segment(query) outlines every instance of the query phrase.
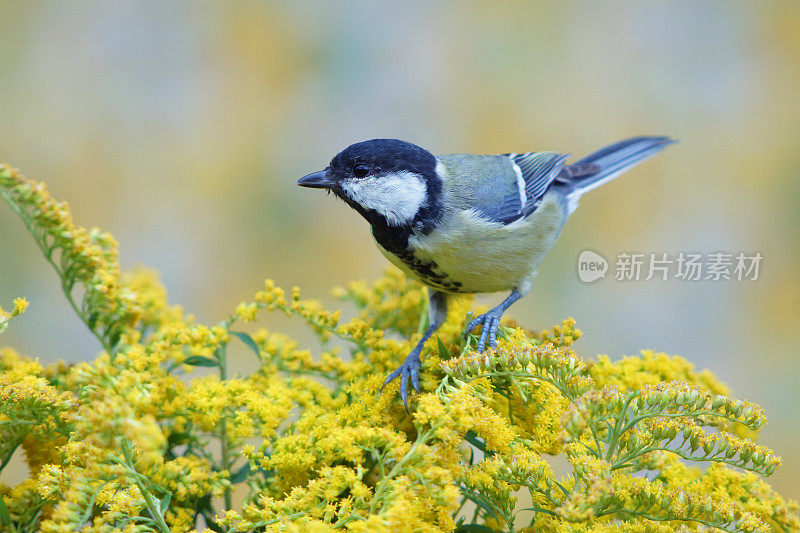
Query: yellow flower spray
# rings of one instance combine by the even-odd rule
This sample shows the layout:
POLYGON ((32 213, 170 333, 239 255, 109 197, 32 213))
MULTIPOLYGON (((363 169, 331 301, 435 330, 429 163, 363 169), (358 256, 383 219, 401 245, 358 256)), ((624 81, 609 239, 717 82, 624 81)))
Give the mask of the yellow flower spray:
MULTIPOLYGON (((475 336, 460 337, 471 300, 456 301, 446 323, 424 349, 423 392, 414 397, 409 415, 398 400, 396 383, 379 393, 384 376, 406 355, 425 326, 426 304, 423 289, 395 269, 373 284, 354 282, 334 294, 355 304, 359 314, 348 321, 294 289, 285 292, 271 281, 216 325, 202 325, 169 303, 156 274, 144 269, 123 273, 119 267, 115 240, 105 232, 75 226, 66 203, 53 201, 45 187, 0 164, 0 194, 25 224, 58 274, 67 299, 104 349, 94 361, 45 367, 8 349, 0 350, 0 471, 17 454, 24 454, 31 477, 14 486, 0 485, 0 531, 222 531, 399 532, 685 530, 759 531, 800 529, 796 503, 782 499, 764 480, 781 463, 777 455, 754 441, 766 418, 760 406, 737 400, 708 372, 696 372, 686 360, 648 351, 613 362, 604 356, 593 362, 578 356, 572 347, 581 334, 571 319, 547 331, 531 332, 505 321, 497 349, 474 353, 475 336), (264 311, 280 312, 306 322, 318 337, 322 352, 317 357, 285 334, 259 329, 250 334, 238 329, 239 322, 255 322, 264 311), (231 342, 244 344, 260 364, 251 376, 228 377, 227 350, 231 342), (565 458, 569 471, 557 475, 552 465, 556 454, 565 458), (199 366, 213 372, 192 375, 199 366)), ((0 309, 0 332, 28 306, 19 298, 9 313, 0 309)))

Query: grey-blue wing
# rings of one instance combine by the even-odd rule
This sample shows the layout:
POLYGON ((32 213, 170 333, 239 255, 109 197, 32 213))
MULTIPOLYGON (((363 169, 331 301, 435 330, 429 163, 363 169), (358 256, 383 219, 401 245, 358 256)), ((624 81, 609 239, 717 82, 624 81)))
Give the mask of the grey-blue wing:
POLYGON ((560 180, 566 182, 573 176, 589 170, 594 165, 564 165, 568 155, 551 152, 530 152, 521 154, 484 155, 462 154, 445 154, 437 157, 447 171, 448 179, 445 185, 449 193, 451 205, 456 208, 475 211, 492 221, 507 224, 532 213, 538 206, 551 185, 560 180))
POLYGON ((480 203, 475 206, 475 210, 490 220, 506 224, 521 217, 525 206, 522 201, 522 197, 518 187, 508 187, 509 191, 504 197, 492 203, 480 203))
POLYGON ((506 224, 532 213, 536 209, 550 186, 569 167, 565 167, 564 162, 570 156, 551 152, 531 152, 522 154, 504 154, 510 161, 522 180, 514 190, 509 190, 500 202, 481 207, 480 212, 492 220, 506 224))
MULTIPOLYGON (((496 178, 489 179, 488 182, 499 182, 501 186, 495 186, 492 195, 477 195, 475 203, 471 206, 491 220, 507 224, 529 215, 535 211, 548 191, 557 190, 569 198, 567 205, 574 209, 580 195, 613 178, 676 141, 666 137, 637 137, 619 142, 604 148, 571 165, 564 165, 568 156, 551 152, 533 152, 521 154, 506 154, 494 157, 504 162, 506 171, 496 178)), ((485 181, 492 174, 486 171, 480 180, 485 181)))
POLYGON ((529 199, 537 199, 542 197, 550 185, 561 173, 564 168, 564 163, 570 154, 560 154, 552 152, 530 152, 523 154, 510 154, 508 155, 520 170, 525 183, 526 194, 529 199))

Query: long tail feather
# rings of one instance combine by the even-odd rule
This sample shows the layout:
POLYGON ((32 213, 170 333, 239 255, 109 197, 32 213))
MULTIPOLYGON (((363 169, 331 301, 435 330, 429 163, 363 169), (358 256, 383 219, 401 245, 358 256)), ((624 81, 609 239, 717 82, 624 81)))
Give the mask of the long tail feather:
POLYGON ((667 146, 678 141, 664 136, 644 136, 624 140, 608 146, 578 161, 575 165, 594 165, 600 169, 596 172, 579 176, 569 180, 572 189, 568 195, 571 204, 577 205, 578 198, 587 192, 617 177, 621 174, 662 150, 667 146))

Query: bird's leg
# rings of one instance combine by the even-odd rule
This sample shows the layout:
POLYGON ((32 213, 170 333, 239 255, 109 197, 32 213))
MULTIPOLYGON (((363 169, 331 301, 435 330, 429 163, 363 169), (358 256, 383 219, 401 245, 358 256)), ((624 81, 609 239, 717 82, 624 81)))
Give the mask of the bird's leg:
POLYGON ((497 345, 496 338, 496 334, 502 314, 515 302, 521 298, 524 294, 519 290, 515 288, 506 299, 496 307, 470 321, 466 328, 464 334, 467 335, 479 325, 482 324, 482 331, 477 346, 477 351, 482 353, 485 349, 488 340, 489 347, 494 347, 497 345))
POLYGON ((401 377, 400 392, 401 398, 408 412, 408 405, 407 401, 408 395, 407 387, 409 378, 414 389, 418 392, 420 391, 419 380, 419 373, 421 365, 420 356, 424 344, 431 336, 444 322, 446 318, 447 302, 447 297, 446 293, 429 289, 429 326, 416 346, 397 369, 389 375, 382 386, 381 391, 389 383, 399 376, 401 377))

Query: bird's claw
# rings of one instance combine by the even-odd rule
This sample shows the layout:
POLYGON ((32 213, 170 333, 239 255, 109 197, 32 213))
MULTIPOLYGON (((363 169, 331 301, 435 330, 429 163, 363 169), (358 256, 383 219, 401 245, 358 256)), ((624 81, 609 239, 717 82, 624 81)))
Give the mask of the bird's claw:
POLYGON ((479 325, 483 325, 476 349, 478 352, 482 352, 486 349, 487 342, 490 347, 497 347, 496 337, 500 319, 503 312, 495 308, 477 317, 468 323, 465 330, 465 336, 471 332, 479 325))
POLYGON ((406 410, 408 413, 408 391, 407 389, 409 378, 415 391, 420 393, 419 375, 421 364, 418 353, 412 352, 397 369, 388 376, 381 388, 381 393, 384 387, 399 376, 401 377, 400 389, 400 395, 406 410))

